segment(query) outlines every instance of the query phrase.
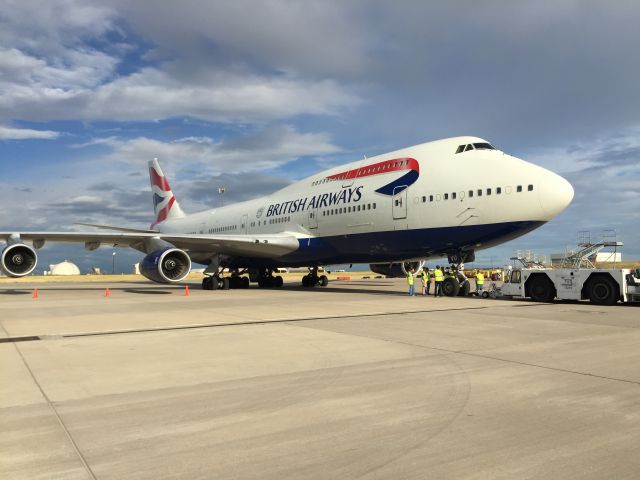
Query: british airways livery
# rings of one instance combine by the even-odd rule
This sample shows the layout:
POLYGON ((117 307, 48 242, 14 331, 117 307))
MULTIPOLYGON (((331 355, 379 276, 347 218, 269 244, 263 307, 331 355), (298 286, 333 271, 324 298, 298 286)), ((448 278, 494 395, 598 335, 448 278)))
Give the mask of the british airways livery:
POLYGON ((30 274, 36 267, 38 249, 48 242, 82 242, 88 251, 103 245, 128 246, 147 254, 141 263, 141 273, 151 280, 163 283, 180 282, 190 272, 192 262, 206 265, 203 289, 247 288, 252 281, 263 287, 282 286, 282 278, 274 275, 278 267, 309 267, 309 274, 303 277, 303 286, 327 285, 327 276, 318 275, 318 267, 330 264, 370 263, 373 271, 402 276, 408 264, 417 271, 428 258, 445 257, 455 266, 474 259, 474 251, 491 247, 518 237, 546 223, 565 209, 573 198, 573 188, 565 179, 550 171, 502 152, 481 138, 465 136, 435 141, 364 159, 322 172, 290 185, 268 196, 189 215, 181 209, 157 160, 150 161, 149 168, 155 218, 148 230, 84 224, 112 232, 0 232, 0 238, 7 243, 0 257, 0 267, 8 276, 19 277, 30 274))

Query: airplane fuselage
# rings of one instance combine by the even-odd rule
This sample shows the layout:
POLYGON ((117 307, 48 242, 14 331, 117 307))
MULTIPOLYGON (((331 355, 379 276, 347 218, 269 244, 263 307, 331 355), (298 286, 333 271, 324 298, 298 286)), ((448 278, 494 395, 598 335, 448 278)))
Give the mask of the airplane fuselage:
MULTIPOLYGON (((550 171, 494 149, 485 140, 475 137, 458 137, 427 143, 360 160, 324 171, 287 186, 271 195, 162 222, 155 227, 163 233, 234 235, 287 233, 298 237, 299 249, 278 258, 227 257, 226 262, 229 267, 250 267, 304 266, 346 263, 382 263, 445 256, 452 253, 484 249, 518 237, 544 224, 563 210, 573 198, 573 189, 567 181, 550 171)), ((190 257, 198 263, 209 264, 211 253, 191 251, 190 257)))

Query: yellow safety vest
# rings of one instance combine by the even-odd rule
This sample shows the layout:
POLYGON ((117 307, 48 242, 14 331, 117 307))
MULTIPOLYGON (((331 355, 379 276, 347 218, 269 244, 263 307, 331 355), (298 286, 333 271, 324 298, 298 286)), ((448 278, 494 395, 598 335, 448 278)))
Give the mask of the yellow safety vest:
POLYGON ((479 285, 483 285, 484 279, 484 277, 482 273, 478 273, 476 276, 476 283, 479 285))
POLYGON ((436 282, 441 281, 443 281, 443 273, 440 269, 436 269, 434 272, 435 280, 436 282))
POLYGON ((413 285, 414 281, 413 274, 412 272, 408 272, 407 275, 407 279, 408 285, 413 285))
POLYGON ((428 280, 428 276, 427 273, 423 270, 422 275, 422 279, 424 283, 425 281, 425 284, 428 280))

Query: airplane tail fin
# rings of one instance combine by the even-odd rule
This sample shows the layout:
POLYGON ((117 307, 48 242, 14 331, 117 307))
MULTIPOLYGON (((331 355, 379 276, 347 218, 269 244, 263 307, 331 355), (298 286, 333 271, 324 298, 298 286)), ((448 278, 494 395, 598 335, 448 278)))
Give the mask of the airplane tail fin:
POLYGON ((153 199, 155 219, 151 226, 152 230, 158 224, 166 220, 176 218, 180 218, 186 216, 177 202, 156 157, 149 164, 149 172, 153 199))

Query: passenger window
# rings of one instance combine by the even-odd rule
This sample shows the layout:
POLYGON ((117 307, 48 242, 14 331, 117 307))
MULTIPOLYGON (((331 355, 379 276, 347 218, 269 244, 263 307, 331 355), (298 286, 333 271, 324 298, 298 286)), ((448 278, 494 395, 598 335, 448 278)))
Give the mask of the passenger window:
POLYGON ((373 209, 376 209, 376 203, 373 203, 373 209))
POLYGON ((433 202, 434 198, 433 195, 430 195, 429 197, 429 201, 432 202, 433 202))
POLYGON ((496 194, 501 194, 502 192, 501 187, 497 187, 496 190, 496 194))
POLYGON ((470 144, 469 143, 466 147, 465 151, 468 151, 473 150, 473 146, 470 144))
POLYGON ((449 195, 447 194, 449 193, 445 193, 444 196, 444 200, 448 200, 449 195))
POLYGON ((491 188, 487 188, 486 190, 486 194, 489 195, 493 194, 492 193, 492 192, 491 188))
POLYGON ((426 196, 422 196, 422 203, 426 203, 426 196))
POLYGON ((517 192, 522 192, 522 187, 523 186, 519 185, 517 187, 517 192))
POLYGON ((474 192, 473 190, 469 190, 468 193, 468 195, 470 198, 474 196, 474 192))
POLYGON ((478 189, 477 192, 477 196, 482 196, 482 189, 478 189))
POLYGON ((528 191, 533 191, 533 185, 528 185, 528 191))
POLYGON ((455 153, 457 154, 463 152, 465 148, 465 145, 459 145, 455 153))
POLYGON ((456 199, 457 194, 455 193, 457 192, 453 192, 451 195, 452 199, 456 199))
POLYGON ((438 194, 436 196, 436 201, 440 201, 441 200, 441 196, 442 195, 438 194))

